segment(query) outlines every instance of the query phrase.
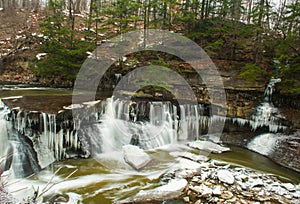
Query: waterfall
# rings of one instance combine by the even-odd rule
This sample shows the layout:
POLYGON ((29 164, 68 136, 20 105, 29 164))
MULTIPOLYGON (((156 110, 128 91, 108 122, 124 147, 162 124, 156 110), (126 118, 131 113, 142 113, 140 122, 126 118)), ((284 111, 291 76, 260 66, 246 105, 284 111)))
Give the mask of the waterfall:
MULTIPOLYGON (((0 99, 0 158, 1 158, 7 154, 8 135, 9 131, 10 125, 6 119, 7 119, 7 115, 10 111, 3 103, 0 99)), ((1 166, 1 162, 0 164, 1 166)))
POLYGON ((15 130, 31 140, 34 150, 37 154, 39 164, 42 169, 47 166, 56 160, 60 160, 68 157, 67 153, 66 151, 71 148, 77 150, 78 144, 78 138, 76 132, 72 128, 66 127, 69 121, 62 121, 58 126, 57 121, 56 114, 39 113, 35 111, 25 112, 21 110, 13 110, 11 114, 10 119, 12 123, 15 130))
MULTIPOLYGON (((53 162, 68 158, 77 157, 86 157, 103 153, 109 153, 115 151, 121 151, 123 145, 131 144, 136 145, 143 149, 151 149, 170 144, 198 139, 212 127, 218 128, 220 124, 226 122, 230 124, 236 123, 240 126, 249 126, 254 130, 263 127, 267 127, 270 132, 276 132, 285 128, 280 122, 278 118, 278 111, 273 105, 271 100, 275 85, 279 80, 272 79, 268 85, 265 92, 265 98, 250 120, 239 118, 230 118, 225 116, 213 115, 203 115, 208 112, 204 105, 198 104, 196 105, 192 104, 176 105, 171 102, 165 101, 135 101, 122 99, 110 98, 100 101, 87 102, 80 104, 73 104, 67 107, 55 114, 33 111, 25 111, 20 108, 15 108, 11 110, 0 101, 0 152, 2 156, 6 154, 6 144, 10 143, 15 153, 12 165, 14 169, 18 169, 21 171, 14 173, 17 175, 26 175, 37 172, 40 168, 44 168, 53 162)), ((257 146, 261 142, 254 141, 248 147, 256 151, 253 146, 257 146)), ((268 153, 269 150, 262 150, 262 152, 268 153)), ((261 138, 265 141, 263 136, 255 139, 261 138)))
POLYGON ((256 109, 256 113, 252 116, 252 120, 250 123, 251 126, 254 130, 260 127, 264 127, 264 126, 268 127, 270 132, 279 132, 277 131, 282 130, 286 129, 286 127, 280 123, 280 119, 279 117, 280 115, 278 110, 273 104, 271 98, 272 100, 272 94, 274 93, 275 89, 275 84, 281 81, 282 80, 278 79, 272 78, 268 84, 265 90, 265 96, 263 101, 256 109))
MULTIPOLYGON (((12 125, 8 120, 9 118, 8 116, 11 112, 8 107, 4 105, 2 101, 0 101, 0 145, 0 149, 1 157, 6 158, 6 160, 0 165, 4 166, 4 170, 12 169, 12 172, 15 178, 24 177, 28 176, 32 174, 40 171, 40 166, 38 165, 35 151, 33 150, 33 146, 27 137, 25 137, 15 130, 12 125)), ((20 128, 24 125, 24 120, 20 119, 19 118, 17 127, 20 128)))
POLYGON ((92 143, 93 153, 95 154, 105 152, 104 153, 121 150, 123 145, 127 144, 134 143, 144 149, 149 149, 158 147, 166 144, 175 143, 177 140, 177 129, 178 125, 177 116, 177 108, 169 102, 151 102, 138 104, 130 101, 123 101, 116 99, 110 98, 105 101, 106 104, 104 114, 100 116, 98 123, 94 124, 88 128, 88 136, 92 143))
POLYGON ((265 99, 263 100, 267 101, 271 101, 272 95, 274 93, 275 89, 275 84, 282 81, 281 80, 280 78, 271 78, 271 79, 266 88, 264 93, 265 99))
MULTIPOLYGON (((266 87, 264 94, 264 99, 262 103, 257 107, 256 112, 252 117, 252 121, 250 123, 252 129, 256 129, 259 127, 264 127, 264 126, 268 127, 270 132, 274 132, 275 133, 279 131, 277 130, 282 130, 286 129, 286 126, 281 125, 279 116, 280 116, 278 109, 273 105, 272 100, 272 95, 275 90, 275 84, 282 80, 273 78, 272 78, 266 87)), ((284 138, 279 134, 265 133, 257 136, 251 141, 247 144, 247 148, 254 151, 267 156, 272 154, 272 152, 276 151, 276 144, 284 138)))
POLYGON ((247 144, 247 148, 254 151, 266 156, 270 155, 275 150, 278 138, 276 134, 270 133, 266 133, 255 137, 254 139, 247 144))
POLYGON ((60 160, 64 158, 69 158, 72 153, 78 155, 77 151, 80 149, 80 142, 72 121, 64 120, 57 123, 57 117, 62 115, 57 114, 52 114, 42 113, 35 111, 23 111, 19 108, 15 108, 11 110, 1 101, 0 102, 0 156, 7 156, 7 160, 10 161, 5 164, 1 164, 6 168, 10 168, 15 177, 25 177, 38 172, 56 160, 60 160))
POLYGON ((184 105, 180 105, 180 116, 179 133, 178 138, 183 140, 187 140, 189 139, 193 140, 198 138, 199 136, 199 127, 200 109, 202 108, 201 106, 191 105, 186 104, 184 105))

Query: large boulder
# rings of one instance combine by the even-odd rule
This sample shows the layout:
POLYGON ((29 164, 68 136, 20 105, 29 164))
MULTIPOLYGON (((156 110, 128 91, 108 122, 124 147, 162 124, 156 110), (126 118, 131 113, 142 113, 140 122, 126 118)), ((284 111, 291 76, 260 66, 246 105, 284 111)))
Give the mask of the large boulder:
POLYGON ((123 145, 123 150, 124 160, 130 165, 137 170, 139 170, 145 167, 152 160, 150 156, 142 149, 136 146, 132 145, 125 145, 124 147, 123 145))

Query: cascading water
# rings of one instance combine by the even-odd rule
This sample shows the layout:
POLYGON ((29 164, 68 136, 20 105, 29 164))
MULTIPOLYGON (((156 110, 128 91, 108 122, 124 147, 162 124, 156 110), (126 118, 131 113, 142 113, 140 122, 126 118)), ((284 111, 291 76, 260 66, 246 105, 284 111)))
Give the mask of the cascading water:
POLYGON ((129 101, 121 101, 117 99, 110 98, 105 101, 105 108, 104 113, 100 118, 98 123, 89 127, 88 136, 92 142, 93 153, 106 153, 121 150, 123 145, 135 142, 134 143, 144 149, 149 149, 176 142, 177 140, 177 130, 178 126, 177 115, 177 108, 169 102, 153 102, 137 104, 129 101))
POLYGON ((253 129, 257 129, 258 127, 262 127, 264 126, 269 127, 269 131, 272 132, 276 132, 279 130, 284 130, 286 127, 280 124, 279 112, 277 108, 275 107, 274 106, 271 99, 272 99, 272 94, 274 93, 275 89, 275 84, 281 81, 278 79, 272 78, 266 88, 265 91, 264 96, 265 94, 264 101, 257 107, 256 112, 252 117, 252 120, 250 124, 253 129))
POLYGON ((0 101, 0 158, 4 156, 5 156, 6 152, 7 145, 8 141, 8 133, 11 132, 7 129, 11 126, 10 125, 6 119, 7 115, 10 111, 3 103, 4 102, 0 101))
POLYGON ((270 155, 274 151, 275 151, 277 140, 278 140, 276 135, 272 133, 266 133, 258 136, 254 139, 248 143, 247 148, 248 146, 248 149, 252 150, 266 156, 270 155))
MULTIPOLYGON (((20 177, 28 176, 32 174, 40 171, 40 167, 37 162, 36 154, 33 149, 33 146, 28 139, 13 129, 12 124, 8 120, 8 115, 12 112, 0 101, 0 124, 1 128, 0 130, 1 152, 1 156, 5 158, 6 156, 6 161, 2 163, 4 163, 4 170, 12 169, 13 176, 17 178, 20 177)), ((24 123, 21 119, 18 123, 24 123)))
MULTIPOLYGON (((55 114, 51 114, 32 111, 24 111, 19 108, 10 110, 3 104, 0 105, 0 141, 13 140, 12 145, 16 151, 21 151, 20 146, 32 146, 31 150, 25 150, 26 154, 19 158, 21 160, 16 163, 29 162, 23 160, 36 160, 30 163, 31 169, 29 172, 35 172, 40 168, 44 168, 56 160, 73 157, 81 156, 86 157, 91 154, 108 153, 114 151, 121 151, 123 145, 132 144, 139 146, 144 149, 153 149, 164 145, 191 140, 199 139, 201 135, 206 133, 209 127, 218 126, 219 122, 236 123, 240 126, 251 126, 253 131, 261 127, 268 127, 272 133, 284 128, 277 117, 278 113, 277 109, 272 105, 271 98, 275 83, 279 81, 272 78, 265 92, 265 98, 263 102, 257 109, 256 113, 251 120, 239 118, 229 118, 224 116, 214 115, 208 116, 203 114, 206 110, 204 105, 193 105, 189 104, 179 105, 175 105, 170 102, 164 102, 134 101, 111 98, 101 101, 88 102, 81 104, 74 104, 55 114), (24 145, 19 142, 26 142, 24 145), (19 138, 27 138, 23 140, 19 138)), ((0 152, 2 155, 6 152, 0 152)))
POLYGON ((199 114, 202 107, 198 106, 188 105, 180 106, 180 114, 178 117, 178 111, 176 106, 169 102, 138 102, 115 100, 109 97, 106 101, 85 103, 79 106, 74 105, 67 107, 62 111, 57 114, 50 114, 33 111, 24 111, 19 108, 9 110, 3 103, 1 107, 1 118, 0 122, 1 128, 1 144, 5 144, 4 140, 6 139, 10 141, 15 152, 12 167, 20 170, 17 177, 21 177, 36 172, 41 168, 46 167, 54 161, 75 156, 87 156, 91 153, 105 153, 122 149, 123 144, 134 143, 144 149, 149 149, 154 148, 168 144, 176 143, 178 140, 195 139, 199 136, 199 129, 201 121, 203 122, 202 126, 207 125, 207 120, 199 120, 199 114), (70 118, 64 118, 71 112, 76 113, 70 118), (22 164, 27 168, 18 168, 22 164), (83 154, 79 154, 78 151, 83 151, 83 154), (96 107, 97 103, 101 104, 96 107))
MULTIPOLYGON (((275 90, 275 84, 282 80, 273 78, 272 78, 267 86, 265 90, 264 96, 264 101, 257 107, 256 112, 252 117, 252 121, 251 124, 252 128, 256 129, 256 128, 265 126, 269 127, 269 131, 275 133, 279 130, 284 130, 286 127, 280 124, 279 113, 278 109, 273 105, 272 100, 272 95, 275 90)), ((253 140, 248 143, 247 148, 254 151, 267 156, 271 154, 275 150, 277 142, 283 138, 278 134, 266 133, 255 137, 253 140)))
POLYGON ((79 151, 80 145, 77 133, 72 125, 72 122, 66 120, 59 124, 57 124, 57 114, 49 114, 32 111, 23 111, 19 108, 15 108, 11 110, 1 101, 0 104, 0 156, 7 156, 7 160, 12 164, 5 165, 5 168, 11 168, 12 172, 15 177, 25 177, 38 172, 56 160, 59 160, 70 157, 70 149, 74 152, 79 151))

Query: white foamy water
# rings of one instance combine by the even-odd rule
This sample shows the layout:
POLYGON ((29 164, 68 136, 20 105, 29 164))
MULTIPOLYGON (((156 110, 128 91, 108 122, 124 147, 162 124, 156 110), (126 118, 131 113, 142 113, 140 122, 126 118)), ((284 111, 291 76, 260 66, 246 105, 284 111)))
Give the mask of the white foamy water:
POLYGON ((266 156, 267 156, 273 153, 276 149, 276 144, 279 136, 275 134, 271 133, 266 133, 255 137, 251 142, 247 144, 247 148, 254 151, 266 156))

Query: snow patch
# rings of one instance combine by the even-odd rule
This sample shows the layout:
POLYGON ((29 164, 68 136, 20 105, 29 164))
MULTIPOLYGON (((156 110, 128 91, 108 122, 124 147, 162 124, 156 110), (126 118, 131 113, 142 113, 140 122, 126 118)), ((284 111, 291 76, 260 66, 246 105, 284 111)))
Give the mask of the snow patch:
POLYGON ((48 53, 40 53, 36 55, 36 58, 39 60, 43 59, 47 54, 48 53))
POLYGON ((24 97, 22 96, 9 96, 11 97, 6 97, 1 99, 7 99, 5 100, 10 99, 8 100, 15 99, 19 99, 24 97))

